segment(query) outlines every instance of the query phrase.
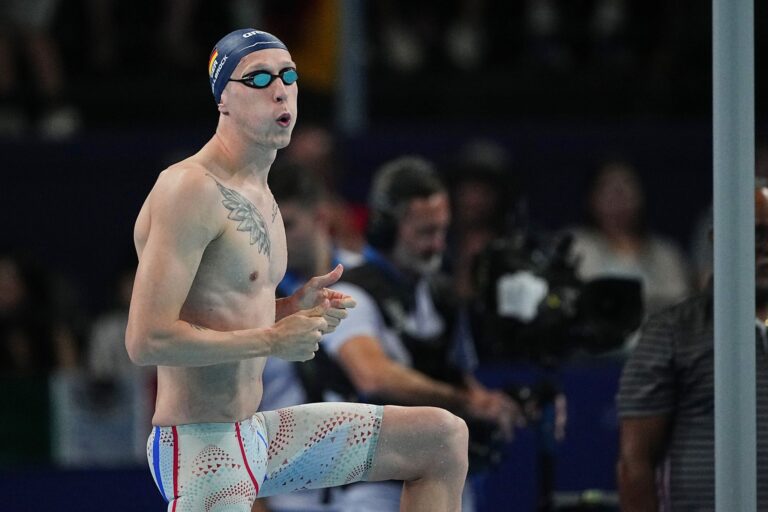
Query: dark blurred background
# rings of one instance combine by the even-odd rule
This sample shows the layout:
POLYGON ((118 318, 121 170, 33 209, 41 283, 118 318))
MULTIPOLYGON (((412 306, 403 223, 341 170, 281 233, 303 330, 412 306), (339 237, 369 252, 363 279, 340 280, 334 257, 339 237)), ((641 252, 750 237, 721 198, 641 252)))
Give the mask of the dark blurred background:
MULTIPOLYGON (((313 162, 351 214, 349 243, 363 224, 370 175, 383 161, 407 153, 425 155, 447 173, 470 154, 500 167, 511 191, 504 200, 512 207, 524 199, 530 229, 550 234, 582 222, 592 174, 611 157, 630 162, 643 187, 647 227, 679 248, 688 265, 690 282, 708 256, 697 242, 697 228, 706 217, 712 196, 711 4, 699 1, 563 0, 413 2, 330 0, 180 0, 119 2, 111 0, 0 1, 0 275, 0 315, 4 321, 0 409, 0 488, 11 504, 2 510, 101 510, 106 497, 112 510, 163 510, 163 504, 141 462, 152 377, 124 370, 139 385, 111 379, 122 363, 100 365, 94 338, 116 338, 125 310, 124 287, 136 262, 132 244, 133 222, 159 171, 194 152, 212 136, 218 117, 205 72, 210 50, 219 38, 234 28, 252 26, 272 32, 288 44, 300 73, 299 119, 292 145, 277 157, 313 162), (31 301, 35 314, 20 323, 46 326, 29 338, 44 339, 39 352, 21 349, 10 318, 15 302, 31 301), (92 422, 93 430, 75 428, 92 422)), ((559 367, 559 379, 569 395, 569 434, 557 450, 556 490, 564 496, 590 489, 614 494, 617 424, 613 402, 620 361, 593 359, 559 367)), ((483 490, 482 510, 533 510, 536 493, 536 433, 524 431, 509 449, 502 467, 477 479, 483 490)), ((764 95, 766 5, 756 3, 756 57, 758 146, 765 146, 761 128, 767 116, 764 95)), ((539 371, 522 362, 488 358, 481 367, 481 380, 501 386, 539 371)))

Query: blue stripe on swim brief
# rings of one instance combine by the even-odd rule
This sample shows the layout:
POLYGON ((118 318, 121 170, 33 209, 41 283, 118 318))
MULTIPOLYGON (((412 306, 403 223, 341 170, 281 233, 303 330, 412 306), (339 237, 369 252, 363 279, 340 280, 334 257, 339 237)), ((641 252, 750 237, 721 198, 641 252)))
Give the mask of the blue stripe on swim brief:
POLYGON ((166 502, 169 502, 163 486, 160 465, 160 440, 161 434, 159 425, 155 427, 153 446, 153 466, 157 485, 162 495, 166 502))
POLYGON ((257 431, 257 434, 260 439, 261 439, 264 444, 266 448, 268 448, 268 444, 265 439, 260 432, 257 431))
MULTIPOLYGON (((259 431, 256 432, 258 436, 264 444, 267 449, 268 449, 268 444, 265 439, 259 431)), ((269 479, 267 474, 265 471, 264 480, 265 481, 267 481, 269 479)))

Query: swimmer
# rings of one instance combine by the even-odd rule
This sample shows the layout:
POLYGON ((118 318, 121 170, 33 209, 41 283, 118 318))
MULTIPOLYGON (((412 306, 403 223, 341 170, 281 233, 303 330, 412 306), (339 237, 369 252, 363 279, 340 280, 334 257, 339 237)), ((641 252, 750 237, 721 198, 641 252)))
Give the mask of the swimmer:
POLYGON ((327 289, 342 276, 343 266, 311 279, 288 298, 275 300, 275 290, 286 269, 287 250, 282 216, 266 182, 278 149, 288 146, 297 117, 298 72, 285 45, 273 35, 249 28, 230 33, 217 43, 208 62, 208 74, 220 117, 214 135, 199 152, 161 172, 137 218, 134 235, 139 260, 126 333, 126 350, 135 364, 157 366, 158 386, 152 431, 147 444, 150 471, 170 511, 250 511, 256 498, 303 489, 335 486, 357 481, 404 480, 401 504, 404 511, 458 511, 467 468, 467 430, 463 420, 442 409, 430 407, 403 407, 342 403, 308 404, 256 414, 262 395, 261 376, 267 356, 300 362, 313 358, 323 335, 334 330, 355 303, 352 297, 327 289))

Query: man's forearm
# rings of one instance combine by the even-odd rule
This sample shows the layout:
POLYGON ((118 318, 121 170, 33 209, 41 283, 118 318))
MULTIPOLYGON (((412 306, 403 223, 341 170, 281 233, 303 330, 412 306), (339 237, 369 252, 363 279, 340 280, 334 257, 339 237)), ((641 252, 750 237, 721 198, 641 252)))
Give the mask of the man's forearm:
POLYGON ((168 328, 151 330, 139 333, 129 327, 126 336, 126 346, 133 362, 143 366, 176 366, 195 367, 234 362, 257 357, 268 356, 270 352, 270 330, 267 328, 232 331, 217 331, 179 320, 175 322, 168 328))
POLYGON ((641 461, 630 461, 620 460, 617 468, 621 508, 622 512, 654 512, 658 511, 658 505, 655 475, 655 470, 652 463, 641 461))
POLYGON ((456 413, 462 412, 464 405, 464 393, 458 388, 449 384, 434 380, 419 372, 393 362, 382 374, 375 388, 369 391, 378 396, 394 403, 406 405, 422 405, 442 407, 456 413))

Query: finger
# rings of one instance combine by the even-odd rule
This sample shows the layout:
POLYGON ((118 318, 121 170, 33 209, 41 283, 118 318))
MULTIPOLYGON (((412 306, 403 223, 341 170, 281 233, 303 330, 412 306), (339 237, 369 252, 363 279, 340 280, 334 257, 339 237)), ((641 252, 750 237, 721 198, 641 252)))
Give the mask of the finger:
POLYGON ((339 280, 343 272, 343 267, 341 264, 337 264, 337 266, 330 272, 322 276, 318 276, 314 277, 310 280, 310 286, 311 286, 317 289, 321 289, 330 286, 335 283, 339 280))
POLYGON ((339 319, 330 319, 326 318, 326 327, 322 329, 322 334, 328 334, 334 331, 335 331, 336 327, 339 325, 340 321, 339 319))
POLYGON ((332 307, 327 309, 324 315, 325 319, 334 318, 340 320, 346 318, 348 315, 345 309, 341 309, 332 307))
POLYGON ((320 304, 311 309, 302 311, 305 316, 314 317, 320 317, 324 316, 330 307, 330 302, 326 299, 320 304))
POLYGON ((335 308, 344 309, 350 309, 356 307, 356 302, 352 296, 344 295, 338 298, 331 297, 331 307, 335 308))
POLYGON ((326 320, 328 327, 332 327, 334 328, 339 325, 342 319, 340 318, 326 315, 324 318, 326 320))

